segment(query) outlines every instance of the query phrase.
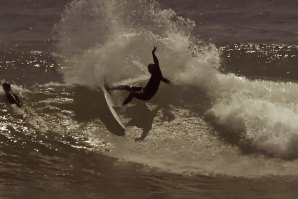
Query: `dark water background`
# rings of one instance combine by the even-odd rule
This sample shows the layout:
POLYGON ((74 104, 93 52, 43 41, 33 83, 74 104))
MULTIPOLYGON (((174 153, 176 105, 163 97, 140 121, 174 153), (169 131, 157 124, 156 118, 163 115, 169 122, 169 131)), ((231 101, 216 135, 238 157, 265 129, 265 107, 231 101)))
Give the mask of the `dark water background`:
MULTIPOLYGON (((197 25, 195 32, 199 37, 208 42, 212 42, 217 44, 242 43, 278 43, 297 44, 297 9, 298 0, 277 0, 269 1, 263 0, 243 1, 231 0, 225 1, 213 0, 209 1, 199 0, 187 0, 182 2, 178 1, 161 0, 160 2, 163 8, 170 8, 176 11, 178 15, 194 20, 197 25)), ((53 26, 60 21, 61 15, 65 7, 72 0, 54 0, 50 1, 46 0, 35 1, 25 0, 2 0, 0 5, 1 17, 1 48, 14 47, 15 45, 33 47, 48 48, 53 47, 49 44, 53 39, 53 26)))
POLYGON ((57 52, 58 35, 55 26, 61 21, 61 16, 70 0, 0 0, 0 79, 14 82, 14 91, 20 95, 25 105, 25 116, 21 116, 1 98, 0 125, 0 198, 182 198, 297 198, 298 165, 296 114, 297 104, 298 30, 298 0, 256 0, 250 1, 228 0, 186 0, 182 1, 160 0, 161 8, 166 9, 171 8, 180 16, 194 20, 196 25, 191 34, 204 43, 214 44, 219 52, 220 64, 217 70, 228 78, 245 77, 243 82, 224 80, 223 89, 231 99, 226 102, 219 97, 213 98, 206 94, 204 89, 180 86, 168 88, 161 86, 161 92, 145 107, 141 105, 124 113, 125 123, 131 127, 125 138, 114 135, 117 130, 107 109, 101 93, 82 86, 65 85, 60 71, 65 66, 57 52), (226 111, 237 109, 221 121, 214 121, 221 116, 221 100, 228 105, 226 111), (240 105, 232 99, 255 99, 255 103, 262 101, 260 106, 240 105), (145 135, 145 142, 135 142, 135 139, 145 135), (243 123, 246 128, 238 128, 236 124, 243 123), (264 140, 257 135, 264 132, 264 140), (214 113, 215 118, 208 116, 210 112, 214 113), (232 89, 243 91, 240 95, 232 89), (238 115, 243 112, 248 114, 242 117, 238 115), (268 120, 259 117, 262 113, 268 120))

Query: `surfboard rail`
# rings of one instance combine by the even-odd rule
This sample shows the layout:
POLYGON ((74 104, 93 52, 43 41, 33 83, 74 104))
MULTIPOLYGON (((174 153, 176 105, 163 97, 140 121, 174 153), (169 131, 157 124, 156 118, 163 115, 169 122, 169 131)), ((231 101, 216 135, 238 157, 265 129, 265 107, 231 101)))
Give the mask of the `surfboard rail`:
POLYGON ((125 130, 126 127, 125 126, 122 122, 119 116, 114 108, 114 103, 112 98, 110 94, 105 87, 106 86, 103 86, 99 88, 103 91, 105 99, 107 103, 107 105, 114 118, 122 129, 125 130))

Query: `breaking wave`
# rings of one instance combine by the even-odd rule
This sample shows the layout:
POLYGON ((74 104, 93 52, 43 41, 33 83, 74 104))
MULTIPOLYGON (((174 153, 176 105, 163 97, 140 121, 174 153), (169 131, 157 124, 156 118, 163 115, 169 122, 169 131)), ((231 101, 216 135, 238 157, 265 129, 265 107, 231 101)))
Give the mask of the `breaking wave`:
MULTIPOLYGON (((216 131, 216 135, 207 136, 216 136, 228 146, 236 146, 243 152, 262 154, 285 159, 297 157, 298 131, 298 104, 297 83, 285 83, 261 80, 251 80, 231 74, 223 74, 219 72, 221 51, 212 44, 207 44, 191 33, 196 24, 192 20, 179 17, 172 9, 162 9, 159 3, 153 0, 75 0, 67 7, 60 22, 56 27, 59 42, 57 48, 65 66, 61 71, 66 83, 77 84, 95 89, 105 80, 114 83, 137 78, 141 76, 148 77, 146 65, 152 62, 151 51, 154 45, 158 47, 157 55, 160 60, 162 73, 174 83, 169 87, 162 87, 158 95, 154 99, 152 103, 165 106, 170 105, 172 110, 179 110, 175 116, 182 120, 184 114, 178 115, 180 108, 187 110, 196 115, 197 119, 190 119, 187 125, 193 125, 190 131, 182 134, 182 129, 177 129, 177 139, 185 139, 192 134, 199 144, 202 138, 195 124, 203 118, 210 128, 208 132, 216 131)), ((191 148, 184 152, 194 158, 196 154, 191 148)), ((166 122, 162 120, 160 128, 165 128, 166 122)), ((180 141, 179 145, 188 144, 180 141)), ((129 157, 135 161, 135 157, 129 157)), ((218 152, 218 156, 223 154, 218 152)))

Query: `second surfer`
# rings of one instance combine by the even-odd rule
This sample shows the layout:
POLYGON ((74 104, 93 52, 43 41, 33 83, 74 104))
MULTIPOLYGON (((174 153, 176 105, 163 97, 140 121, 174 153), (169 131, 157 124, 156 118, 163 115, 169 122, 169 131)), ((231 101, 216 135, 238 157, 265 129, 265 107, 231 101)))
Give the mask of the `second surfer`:
POLYGON ((11 85, 8 83, 4 82, 2 85, 3 89, 5 92, 6 97, 8 102, 11 104, 15 104, 19 107, 22 107, 21 103, 17 95, 12 92, 11 85))

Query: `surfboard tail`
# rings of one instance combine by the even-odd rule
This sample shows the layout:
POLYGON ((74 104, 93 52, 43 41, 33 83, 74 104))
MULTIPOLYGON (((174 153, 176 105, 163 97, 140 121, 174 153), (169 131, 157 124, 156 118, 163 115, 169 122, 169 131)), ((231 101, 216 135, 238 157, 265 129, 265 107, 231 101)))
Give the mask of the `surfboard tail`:
POLYGON ((104 86, 102 90, 104 94, 104 96, 105 98, 109 109, 113 116, 117 122, 121 127, 124 131, 125 129, 125 127, 117 113, 114 107, 115 105, 111 95, 110 94, 105 88, 104 86))

